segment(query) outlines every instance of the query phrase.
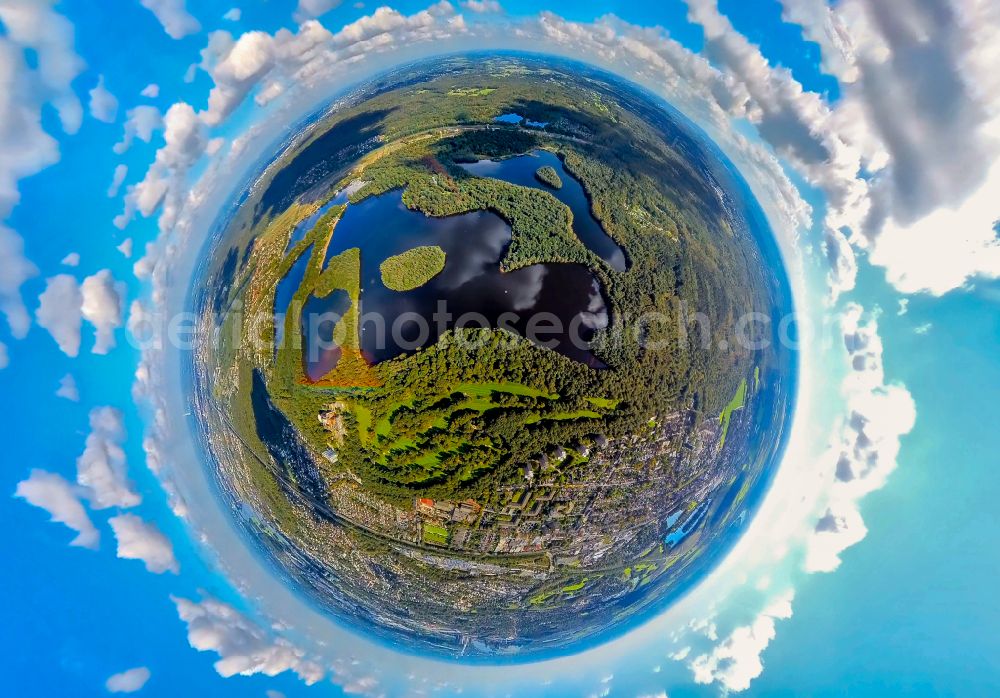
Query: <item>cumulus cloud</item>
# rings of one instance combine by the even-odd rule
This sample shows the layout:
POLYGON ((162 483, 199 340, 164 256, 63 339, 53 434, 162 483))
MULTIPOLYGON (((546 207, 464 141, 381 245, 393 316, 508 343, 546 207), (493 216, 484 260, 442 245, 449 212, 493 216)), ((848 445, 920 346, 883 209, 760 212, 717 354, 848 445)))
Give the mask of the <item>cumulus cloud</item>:
POLYGON ((0 20, 6 31, 0 42, 0 83, 4 84, 7 98, 1 106, 4 137, 5 167, 0 168, 0 192, 7 193, 9 182, 3 177, 11 167, 15 172, 22 166, 26 170, 19 173, 23 177, 38 171, 58 159, 58 146, 40 127, 40 107, 47 102, 55 108, 64 131, 72 135, 79 129, 82 119, 82 107, 72 88, 72 81, 83 71, 84 63, 75 52, 73 26, 67 18, 53 10, 55 0, 8 0, 0 6, 0 20), (29 68, 24 58, 24 52, 32 52, 34 67, 29 68))
POLYGON ((8 350, 6 345, 2 342, 0 342, 0 370, 6 368, 9 364, 8 350))
POLYGON ((39 297, 39 306, 36 312, 36 319, 39 325, 48 331, 63 352, 72 357, 77 356, 80 348, 82 319, 86 319, 95 329, 95 341, 92 351, 97 354, 105 354, 115 346, 114 331, 122 325, 122 318, 124 286, 114 280, 109 270, 102 270, 79 283, 75 278, 67 274, 61 274, 47 279, 46 288, 39 297))
POLYGON ((82 303, 82 296, 77 279, 67 274, 61 274, 46 279, 46 287, 39 297, 39 306, 36 312, 36 321, 42 328, 46 329, 56 342, 62 352, 71 357, 77 356, 79 352, 82 317, 81 307, 82 303))
POLYGON ((316 79, 327 79, 357 56, 371 52, 381 52, 393 46, 406 45, 454 35, 464 29, 450 3, 443 1, 408 16, 388 7, 380 7, 371 15, 360 18, 333 34, 313 19, 303 16, 302 23, 295 33, 283 28, 273 35, 258 31, 247 32, 236 38, 226 31, 213 31, 202 54, 201 68, 211 75, 214 84, 209 96, 208 108, 201 114, 205 122, 212 127, 221 123, 257 88, 257 104, 266 104, 292 86, 304 89, 316 79))
POLYGON ((173 39, 179 39, 198 32, 201 28, 200 22, 187 11, 185 0, 140 0, 142 6, 151 11, 162 26, 165 32, 173 39))
POLYGON ((106 690, 112 693, 131 693, 136 692, 142 689, 151 677, 151 671, 146 667, 136 667, 113 675, 107 679, 105 686, 106 690))
POLYGON ((48 512, 52 521, 64 524, 78 534, 70 544, 76 546, 96 549, 99 544, 99 533, 91 521, 77 493, 77 488, 59 475, 41 470, 35 468, 27 479, 18 483, 15 495, 31 504, 48 512))
POLYGON ((293 15, 294 22, 301 23, 319 17, 336 8, 341 4, 341 0, 299 0, 297 7, 293 15))
POLYGON ((209 96, 208 108, 203 117, 208 125, 217 125, 227 117, 246 95, 274 65, 274 42, 272 37, 265 32, 255 31, 244 33, 235 41, 228 32, 219 31, 211 35, 208 49, 203 52, 205 69, 209 71, 215 84, 209 96))
POLYGON ((122 184, 123 184, 128 172, 128 167, 124 164, 117 165, 113 174, 112 182, 108 189, 107 194, 108 198, 113 198, 117 197, 122 184))
POLYGON ((187 624, 189 644, 197 650, 214 652, 220 657, 213 666, 222 677, 260 674, 274 676, 291 670, 309 685, 323 678, 325 672, 321 666, 306 658, 302 651, 283 638, 277 638, 233 607, 210 597, 197 602, 172 596, 180 618, 187 624))
POLYGON ((77 267, 80 262, 80 257, 79 253, 75 252, 71 252, 62 259, 60 263, 65 266, 72 267, 77 267))
POLYGON ((160 93, 160 89, 158 84, 154 83, 150 83, 140 92, 140 96, 154 99, 158 97, 160 93))
POLYGON ((882 362, 882 345, 875 317, 856 304, 847 304, 841 320, 844 344, 848 354, 850 371, 844 385, 848 413, 839 430, 839 440, 828 458, 835 465, 828 491, 826 509, 817 522, 808 542, 804 567, 807 572, 830 572, 839 566, 841 552, 864 538, 867 532, 859 508, 861 498, 882 486, 896 466, 901 437, 910 431, 915 423, 916 413, 914 402, 904 386, 886 383, 882 362))
POLYGON ((4 315, 11 333, 16 338, 23 338, 27 333, 30 326, 30 319, 20 291, 21 284, 38 274, 37 268, 24 254, 24 246, 22 238, 14 231, 0 223, 0 310, 4 315))
POLYGON ((117 98, 106 88, 104 76, 101 75, 96 86, 89 91, 89 109, 90 113, 93 118, 106 123, 112 123, 116 120, 119 104, 117 98))
POLYGON ((783 0, 786 19, 801 25, 805 36, 821 45, 824 69, 841 79, 843 96, 827 124, 855 151, 860 168, 830 168, 830 181, 853 179, 857 198, 853 213, 841 216, 838 222, 850 230, 853 245, 871 251, 871 262, 886 269, 887 279, 902 292, 940 294, 965 286, 971 279, 1000 277, 1000 248, 995 227, 1000 208, 990 197, 1000 184, 1000 172, 995 163, 1000 153, 1000 82, 995 71, 997 46, 1000 41, 1000 5, 982 0, 904 0, 890 12, 879 0, 847 0, 829 5, 821 0, 783 0))
POLYGON ((134 244, 132 238, 127 238, 115 248, 127 259, 131 258, 133 252, 133 248, 134 244))
POLYGON ((90 433, 87 438, 84 451, 77 460, 77 483, 85 489, 84 494, 93 509, 116 507, 124 509, 138 505, 141 501, 140 495, 135 492, 127 474, 127 461, 122 445, 126 439, 122 412, 112 407, 98 407, 91 410, 89 415, 90 433))
POLYGON ((776 621, 791 618, 793 591, 787 591, 773 600, 756 618, 751 624, 738 627, 710 652, 695 657, 690 664, 696 682, 702 684, 720 683, 727 691, 742 691, 749 688, 750 682, 764 671, 760 655, 775 636, 776 621))
POLYGON ((72 24, 53 10, 53 0, 9 0, 0 5, 0 23, 5 31, 0 37, 0 81, 3 97, 0 101, 0 207, 0 307, 15 338, 24 338, 31 322, 20 292, 21 284, 38 273, 36 267, 24 256, 23 241, 17 233, 2 224, 19 201, 18 182, 58 161, 59 151, 57 141, 42 127, 42 109, 46 104, 54 108, 65 133, 76 133, 82 120, 82 108, 71 84, 83 68, 83 61, 75 54, 72 24), (28 53, 32 56, 31 66, 27 58, 28 53))
POLYGON ((56 396, 74 402, 79 402, 80 397, 78 387, 72 374, 68 373, 60 380, 59 386, 56 391, 56 396))
POLYGON ((148 144, 155 132, 163 127, 163 117, 158 108, 148 105, 140 105, 127 111, 122 140, 112 148, 116 154, 123 154, 129 150, 136 138, 148 144))
POLYGON ((824 231, 823 246, 828 265, 827 280, 828 298, 831 302, 835 301, 844 293, 854 288, 857 275, 857 260, 853 249, 842 231, 835 228, 828 228, 824 231))
POLYGON ((117 541, 117 557, 124 559, 142 560, 148 572, 159 574, 167 572, 179 573, 179 566, 174 555, 172 544, 159 530, 155 525, 146 522, 132 514, 122 514, 108 519, 117 541))
POLYGON ((475 13, 485 14, 488 13, 499 13, 503 11, 500 3, 496 0, 463 0, 460 4, 463 8, 475 13))
POLYGON ((909 224, 902 224, 893 219, 886 222, 878 236, 872 241, 869 261, 884 268, 889 282, 902 292, 940 295, 968 285, 976 278, 995 278, 1000 276, 1000 205, 996 195, 1000 190, 1000 160, 996 160, 981 186, 958 205, 946 205, 909 224))
POLYGON ((130 187, 126 196, 126 210, 114 223, 120 228, 124 228, 137 210, 144 216, 149 217, 162 206, 162 212, 159 220, 161 231, 173 226, 187 192, 187 173, 205 151, 208 142, 205 125, 190 105, 179 101, 170 107, 163 119, 165 144, 157 151, 153 163, 146 172, 142 181, 130 187))
POLYGON ((124 285, 115 281, 110 271, 105 269, 85 279, 80 288, 81 296, 81 314, 95 329, 95 341, 92 352, 96 354, 107 354, 116 344, 114 333, 122 324, 124 285))
POLYGON ((227 21, 235 22, 239 22, 242 17, 242 12, 240 8, 234 7, 229 10, 223 15, 223 19, 227 21))

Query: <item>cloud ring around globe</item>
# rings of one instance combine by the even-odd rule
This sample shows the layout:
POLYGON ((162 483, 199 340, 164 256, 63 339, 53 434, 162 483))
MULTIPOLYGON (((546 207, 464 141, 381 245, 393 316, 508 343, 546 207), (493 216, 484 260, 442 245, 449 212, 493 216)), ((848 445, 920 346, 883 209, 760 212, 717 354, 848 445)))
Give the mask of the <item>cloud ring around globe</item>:
MULTIPOLYGON (((153 399, 152 431, 146 442, 152 461, 160 464, 165 487, 172 495, 176 511, 183 513, 194 531, 214 551, 219 565, 239 588, 245 589, 248 597, 258 600, 244 609, 262 611, 267 618, 286 620, 294 629, 284 633, 297 646, 314 648, 306 651, 318 658, 330 650, 316 648, 312 641, 321 636, 328 646, 350 646, 354 655, 384 656, 382 649, 343 632, 306 607, 238 542, 225 515, 219 512, 211 493, 211 486, 197 465, 199 459, 185 435, 189 426, 172 421, 187 411, 183 395, 171 390, 169 377, 182 369, 177 357, 162 349, 148 349, 137 384, 137 391, 153 399)), ((160 304, 156 311, 168 316, 172 309, 183 308, 185 284, 166 282, 185 278, 194 265, 200 241, 219 212, 211 208, 211 201, 225 200, 235 183, 229 173, 248 171, 255 163, 255 154, 235 147, 224 159, 214 162, 196 185, 184 211, 159 244, 174 255, 172 263, 162 257, 153 270, 154 296, 160 304)), ((806 298, 804 273, 788 227, 777 223, 776 227, 798 297, 806 298)), ((287 123, 288 113, 276 111, 250 128, 237 143, 244 144, 251 138, 265 142, 274 139, 283 123, 287 123)), ((645 626, 644 633, 655 625, 662 634, 665 623, 684 626, 689 621, 679 621, 677 614, 691 611, 686 602, 668 611, 669 621, 660 619, 645 626)), ((800 411, 796 416, 796 430, 804 412, 802 406, 809 398, 800 398, 800 411)), ((773 213, 775 200, 764 195, 761 199, 773 213)), ((799 395, 808 395, 804 369, 799 395)), ((337 656, 325 660, 332 669, 337 663, 337 656)), ((716 574, 702 586, 718 582, 716 574)), ((760 178, 750 177, 752 183, 760 185, 760 178)), ((747 158, 737 158, 742 168, 747 158)), ((800 308, 809 304, 798 300, 800 308)))

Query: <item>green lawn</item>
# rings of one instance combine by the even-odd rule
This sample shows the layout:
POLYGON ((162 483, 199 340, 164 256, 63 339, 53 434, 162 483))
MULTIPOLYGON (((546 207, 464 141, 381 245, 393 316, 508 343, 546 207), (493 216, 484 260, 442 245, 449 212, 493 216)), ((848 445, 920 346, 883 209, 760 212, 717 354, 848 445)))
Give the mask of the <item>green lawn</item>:
POLYGON ((747 382, 744 377, 741 381, 736 393, 730 401, 724 408, 720 416, 722 431, 719 444, 720 450, 724 445, 731 419, 733 412, 744 407, 745 403, 747 388, 747 382))
POLYGON ((605 409, 616 409, 621 400, 613 399, 597 397, 584 397, 585 400, 598 407, 605 409))
POLYGON ((447 529, 439 525, 425 522, 423 525, 423 538, 425 542, 442 546, 446 546, 449 541, 449 533, 447 529))

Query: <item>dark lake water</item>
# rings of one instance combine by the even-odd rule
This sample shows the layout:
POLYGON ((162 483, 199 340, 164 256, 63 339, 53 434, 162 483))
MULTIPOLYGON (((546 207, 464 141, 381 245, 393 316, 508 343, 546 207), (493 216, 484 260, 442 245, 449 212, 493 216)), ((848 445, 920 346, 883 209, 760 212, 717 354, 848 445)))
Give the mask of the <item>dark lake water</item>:
MULTIPOLYGON (((483 211, 442 218, 429 217, 404 207, 399 190, 350 205, 337 225, 327 253, 327 260, 355 246, 361 250, 361 350, 373 364, 432 345, 444 330, 457 327, 503 327, 594 367, 605 366, 587 347, 596 330, 605 327, 608 321, 606 302, 597 279, 591 271, 580 264, 539 264, 505 273, 498 266, 511 240, 511 229, 498 215, 483 211), (379 266, 385 259, 421 245, 438 245, 447 253, 443 271, 420 288, 400 293, 383 286, 379 266)), ((349 308, 345 294, 332 293, 328 298, 308 298, 303 319, 306 370, 311 379, 318 379, 335 365, 340 352, 326 346, 337 319, 349 308)), ((288 277, 302 277, 296 265, 288 277)), ((276 305, 276 312, 283 312, 287 306, 276 305)), ((295 279, 286 277, 291 288, 295 279)))
POLYGON ((486 160, 461 165, 466 171, 478 176, 499 179, 518 185, 548 191, 572 210, 574 220, 573 225, 574 231, 583 243, 617 271, 626 271, 627 264, 624 252, 605 231, 600 223, 592 214, 589 200, 580 182, 566 171, 560 158, 553 153, 543 150, 536 150, 528 154, 496 161, 486 160), (557 190, 542 184, 535 176, 536 171, 542 166, 550 166, 558 173, 563 186, 557 190))
POLYGON ((276 289, 274 322, 275 320, 275 348, 284 341, 284 316, 295 293, 301 284, 312 252, 312 246, 310 246, 298 257, 287 274, 279 280, 276 289))

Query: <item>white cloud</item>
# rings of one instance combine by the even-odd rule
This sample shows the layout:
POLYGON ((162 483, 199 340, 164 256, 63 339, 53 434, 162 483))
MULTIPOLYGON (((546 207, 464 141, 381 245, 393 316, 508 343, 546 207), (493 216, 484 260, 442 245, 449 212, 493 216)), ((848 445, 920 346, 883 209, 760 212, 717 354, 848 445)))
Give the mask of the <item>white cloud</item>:
POLYGON ((96 86, 89 91, 89 108, 91 116, 100 121, 107 123, 112 123, 116 120, 119 104, 117 98, 106 88, 104 76, 101 75, 96 86))
POLYGON ((284 693, 276 690, 268 689, 265 693, 266 698, 286 698, 284 693))
POLYGON ((15 338, 23 338, 27 333, 30 326, 30 319, 19 288, 27 280, 37 275, 38 271, 34 264, 25 257, 22 238, 14 231, 0 223, 0 311, 4 314, 11 333, 15 338))
POLYGON ((497 0, 463 0, 460 5, 471 12, 483 14, 490 13, 501 13, 503 10, 500 4, 497 0))
POLYGON ((46 104, 54 108, 65 133, 76 133, 82 120, 82 107, 72 88, 72 82, 83 69, 83 61, 75 54, 72 24, 63 16, 52 10, 53 0, 8 0, 0 5, 0 23, 5 29, 0 38, 0 115, 0 166, 0 307, 15 338, 23 338, 31 325, 19 288, 28 279, 37 274, 37 269, 24 255, 22 238, 3 224, 19 200, 18 182, 55 163, 59 157, 58 143, 42 128, 42 109, 46 104), (26 55, 30 53, 33 59, 30 67, 26 55))
POLYGON ((124 286, 114 280, 109 270, 102 270, 85 279, 81 286, 74 277, 63 273, 47 279, 45 289, 39 297, 39 306, 35 313, 38 324, 49 332, 61 350, 73 358, 79 354, 82 319, 86 319, 95 329, 95 341, 92 351, 97 354, 105 354, 115 346, 114 331, 122 325, 123 300, 124 286))
POLYGON ((463 32, 464 28, 450 3, 442 1, 408 17, 389 7, 380 7, 372 15, 360 18, 333 35, 315 20, 305 19, 295 33, 283 28, 273 35, 258 31, 247 32, 235 38, 227 31, 217 31, 210 34, 199 65, 214 79, 207 110, 201 114, 206 124, 213 126, 223 123, 254 90, 259 88, 255 101, 260 105, 266 104, 292 86, 305 91, 314 81, 328 78, 361 55, 384 51, 400 45, 411 45, 436 38, 445 38, 463 32))
POLYGON ((774 599, 757 617, 751 624, 738 627, 709 653, 694 658, 690 664, 696 683, 703 684, 719 683, 728 691, 742 691, 749 688, 750 682, 764 671, 760 655, 774 637, 776 620, 791 618, 793 591, 788 591, 774 599))
POLYGON ((342 0, 299 0, 297 7, 293 15, 294 22, 302 23, 310 19, 316 18, 334 9, 340 5, 342 0))
POLYGON ((107 194, 108 198, 113 198, 117 197, 122 184, 123 184, 128 172, 128 167, 124 164, 118 164, 115 169, 113 176, 112 182, 108 189, 107 194))
POLYGON ((163 116, 156 107, 149 105, 140 105, 127 111, 122 140, 112 148, 116 154, 123 154, 127 152, 136 138, 144 142, 149 143, 155 131, 163 128, 163 116))
POLYGON ((87 438, 84 451, 77 460, 77 483, 85 489, 85 496, 94 510, 115 507, 124 509, 138 505, 141 501, 140 495, 136 493, 128 479, 126 457, 122 445, 125 439, 123 416, 119 410, 109 407, 98 407, 91 410, 89 417, 91 431, 87 438))
POLYGON ((887 279, 902 292, 940 294, 963 287, 976 278, 1000 278, 1000 246, 994 226, 1000 215, 1000 205, 990 199, 1000 185, 1000 81, 995 70, 1000 39, 1000 5, 982 0, 904 0, 889 14, 879 0, 846 0, 830 5, 820 0, 783 0, 786 18, 802 25, 805 36, 821 45, 824 69, 841 79, 843 96, 824 128, 835 130, 857 155, 859 168, 829 168, 829 181, 853 181, 857 196, 853 213, 840 217, 839 223, 849 228, 853 245, 871 251, 870 262, 886 269, 887 279), (859 186, 862 166, 867 170, 870 184, 859 186))
POLYGON ((885 267, 888 280, 900 291, 906 293, 929 293, 937 296, 967 285, 977 277, 992 278, 1000 277, 1000 236, 996 227, 1000 222, 1000 201, 996 195, 1000 190, 1000 159, 997 159, 980 187, 960 204, 943 206, 910 224, 901 224, 892 219, 888 220, 872 244, 869 260, 874 264, 885 267))
POLYGON ((7 346, 2 342, 0 342, 0 370, 6 368, 9 364, 9 359, 7 346))
POLYGON ((126 238, 123 242, 116 247, 116 248, 126 259, 130 259, 133 253, 133 246, 134 246, 132 238, 126 238))
POLYGON ((183 204, 183 200, 187 193, 187 172, 204 153, 208 143, 204 124, 190 105, 182 102, 171 105, 163 119, 165 144, 157 152, 153 163, 146 172, 142 181, 130 187, 126 197, 126 210, 114 223, 124 229, 136 209, 147 218, 162 206, 160 230, 171 228, 183 204))
POLYGON ((15 496, 25 499, 29 503, 48 512, 52 521, 64 524, 78 534, 70 544, 76 546, 96 549, 99 544, 99 533, 91 521, 73 486, 61 476, 41 470, 36 469, 31 471, 29 478, 18 483, 15 496))
POLYGON ((206 55, 206 69, 210 72, 215 84, 209 96, 208 108, 203 116, 207 124, 216 125, 222 122, 245 97, 248 93, 273 66, 274 58, 274 40, 266 32, 254 31, 245 33, 235 40, 226 32, 213 32, 206 55))
POLYGON ((154 99, 158 97, 160 93, 160 89, 158 84, 154 83, 150 83, 140 92, 140 96, 148 98, 154 99))
POLYGON ((78 387, 72 374, 68 373, 60 380, 59 386, 56 392, 56 396, 74 402, 79 402, 80 397, 78 387))
POLYGON ((827 277, 828 297, 830 302, 836 301, 842 294, 854 288, 858 269, 855 253, 843 232, 839 229, 827 227, 824 232, 823 250, 827 259, 828 267, 827 277))
POLYGON ((223 137, 219 137, 209 140, 205 149, 205 154, 209 156, 213 156, 219 152, 224 146, 227 140, 223 137))
MULTIPOLYGON (((82 107, 72 88, 72 82, 84 68, 84 63, 75 52, 73 26, 66 17, 53 11, 54 0, 6 0, 0 7, 0 20, 6 31, 0 42, 0 83, 5 86, 7 99, 0 103, 0 123, 5 125, 4 133, 9 136, 19 136, 20 142, 13 138, 3 140, 4 162, 18 170, 18 165, 27 165, 20 177, 34 173, 58 159, 57 144, 41 130, 40 111, 42 104, 49 103, 55 108, 64 131, 70 134, 76 133, 82 123, 82 107), (35 68, 28 68, 22 53, 26 50, 33 52, 35 68)), ((5 167, 0 169, 0 192, 7 193, 5 167)))
POLYGON ((808 541, 804 567, 807 572, 829 572, 839 567, 841 552, 864 538, 867 532, 859 508, 860 501, 867 494, 882 487, 896 466, 901 437, 911 430, 917 414, 912 398, 904 386, 886 383, 882 363, 882 343, 878 333, 876 317, 866 315, 861 305, 847 304, 840 322, 851 371, 844 382, 847 415, 839 429, 839 440, 827 459, 834 464, 831 481, 826 489, 827 499, 825 509, 808 541))
POLYGON ((197 650, 214 652, 220 656, 213 666, 222 677, 260 674, 274 676, 291 670, 309 685, 319 681, 325 673, 322 667, 305 657, 302 651, 283 638, 277 638, 233 607, 210 597, 197 602, 172 596, 180 617, 188 625, 188 637, 190 645, 197 650))
POLYGON ((82 316, 95 327, 95 342, 92 352, 96 354, 107 354, 116 344, 114 333, 122 324, 124 285, 116 281, 109 270, 104 269, 85 279, 80 288, 81 294, 81 308, 82 316))
POLYGON ((39 325, 48 331, 63 352, 72 358, 79 354, 82 317, 81 309, 82 297, 77 280, 68 274, 61 274, 46 279, 46 287, 39 297, 39 306, 36 312, 36 319, 39 325))
POLYGON ((239 22, 242 17, 242 12, 240 8, 234 7, 229 10, 223 15, 223 19, 228 21, 235 22, 239 22))
POLYGON ((807 40, 817 43, 821 48, 821 64, 824 72, 837 78, 842 82, 855 82, 859 76, 849 31, 839 16, 835 13, 826 0, 781 0, 783 11, 782 17, 785 22, 800 25, 807 40))
POLYGON ((149 10, 154 14, 166 33, 173 39, 180 39, 191 34, 197 33, 201 28, 200 22, 187 11, 185 0, 140 0, 142 6, 149 10))
POLYGON ((80 254, 76 252, 71 252, 62 259, 60 263, 65 266, 70 267, 77 267, 80 262, 80 254))
POLYGON ((108 519, 117 541, 117 557, 124 559, 142 560, 148 572, 159 574, 169 571, 175 574, 179 573, 179 566, 174 555, 172 544, 159 530, 155 525, 147 523, 135 515, 129 514, 122 514, 108 519))
POLYGON ((112 693, 131 693, 136 692, 142 689, 148 681, 151 676, 150 670, 146 667, 136 667, 113 675, 107 679, 105 686, 106 690, 112 693))

